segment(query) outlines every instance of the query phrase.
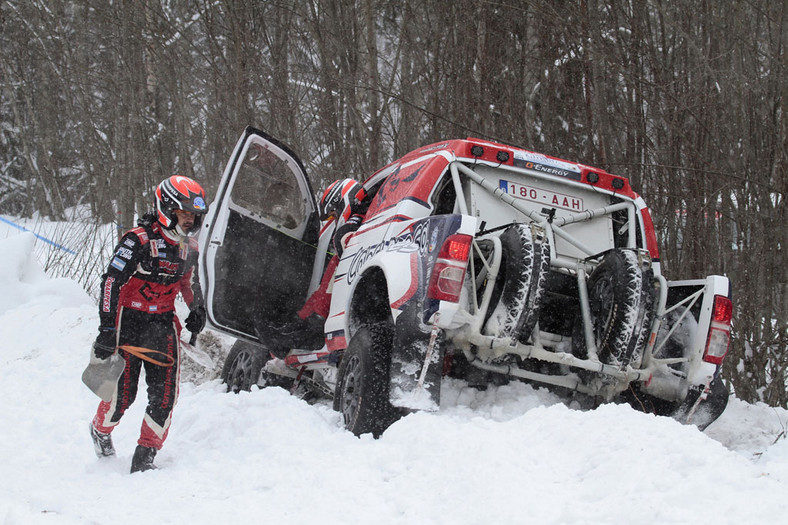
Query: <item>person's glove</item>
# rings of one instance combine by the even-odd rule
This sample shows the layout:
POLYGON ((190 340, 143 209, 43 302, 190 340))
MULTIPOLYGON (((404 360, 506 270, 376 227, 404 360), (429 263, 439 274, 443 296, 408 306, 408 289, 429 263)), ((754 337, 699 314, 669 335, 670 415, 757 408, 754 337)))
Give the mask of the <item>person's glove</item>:
POLYGON ((115 353, 116 345, 116 332, 114 327, 99 327, 99 333, 93 345, 93 352, 96 358, 101 360, 105 360, 111 357, 115 353))
POLYGON ((202 331, 206 323, 206 312, 203 306, 199 306, 192 310, 185 321, 185 326, 191 333, 196 334, 202 331))

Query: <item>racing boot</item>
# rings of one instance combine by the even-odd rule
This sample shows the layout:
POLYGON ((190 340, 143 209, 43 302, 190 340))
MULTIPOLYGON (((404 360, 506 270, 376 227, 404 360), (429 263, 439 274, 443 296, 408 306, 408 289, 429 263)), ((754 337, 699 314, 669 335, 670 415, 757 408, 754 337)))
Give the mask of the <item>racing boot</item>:
POLYGON ((91 421, 89 425, 90 429, 90 433, 93 443, 95 452, 98 458, 107 457, 111 457, 116 455, 111 436, 108 432, 107 434, 98 431, 91 421))
POLYGON ((153 461, 157 452, 157 449, 150 447, 146 447, 138 445, 133 456, 131 466, 130 473, 141 472, 149 470, 158 469, 153 463, 153 461))
POLYGON ((323 328, 326 320, 321 316, 317 314, 312 314, 304 320, 297 316, 294 320, 278 328, 280 336, 284 341, 289 342, 290 348, 297 348, 307 350, 319 350, 325 343, 323 328))
POLYGON ((275 357, 282 358, 293 348, 316 350, 322 347, 324 343, 324 337, 323 328, 325 319, 317 314, 313 314, 306 319, 302 319, 296 316, 294 320, 281 324, 276 324, 260 322, 255 326, 256 334, 260 340, 271 352, 275 357))

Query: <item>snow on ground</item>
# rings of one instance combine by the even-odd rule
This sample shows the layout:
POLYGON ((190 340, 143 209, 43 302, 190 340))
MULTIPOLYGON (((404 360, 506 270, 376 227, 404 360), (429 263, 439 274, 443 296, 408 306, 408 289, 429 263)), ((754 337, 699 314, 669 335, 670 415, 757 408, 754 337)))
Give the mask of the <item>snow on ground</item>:
MULTIPOLYGON (((413 414, 394 424, 379 440, 355 437, 342 428, 340 417, 325 404, 309 405, 277 388, 227 395, 212 371, 203 371, 200 381, 184 382, 169 438, 156 460, 160 470, 128 475, 145 403, 144 388, 114 434, 117 458, 96 459, 87 427, 99 400, 79 381, 98 322, 95 302, 73 280, 47 278, 33 254, 33 234, 0 235, 0 466, 0 522, 6 525, 102 523, 118 525, 143 523, 436 524, 767 523, 782 522, 788 510, 788 442, 782 434, 788 421, 787 410, 732 400, 727 411, 704 433, 669 419, 639 413, 625 406, 607 405, 592 411, 571 410, 550 393, 517 383, 478 392, 458 380, 445 383, 441 412, 413 414)), ((200 340, 222 343, 208 334, 200 340)))

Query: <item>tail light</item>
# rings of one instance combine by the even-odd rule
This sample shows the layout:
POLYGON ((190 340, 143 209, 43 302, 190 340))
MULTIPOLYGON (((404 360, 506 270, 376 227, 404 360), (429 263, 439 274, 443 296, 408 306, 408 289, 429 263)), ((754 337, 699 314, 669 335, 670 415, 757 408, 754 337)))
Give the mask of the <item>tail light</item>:
POLYGON ((728 297, 716 295, 713 302, 711 324, 704 353, 703 360, 717 365, 721 364, 728 351, 730 340, 730 335, 732 316, 732 302, 728 297))
POLYGON ((456 234, 448 237, 442 246, 433 269, 428 290, 428 297, 433 299, 458 302, 460 297, 472 240, 472 236, 461 234, 456 234))

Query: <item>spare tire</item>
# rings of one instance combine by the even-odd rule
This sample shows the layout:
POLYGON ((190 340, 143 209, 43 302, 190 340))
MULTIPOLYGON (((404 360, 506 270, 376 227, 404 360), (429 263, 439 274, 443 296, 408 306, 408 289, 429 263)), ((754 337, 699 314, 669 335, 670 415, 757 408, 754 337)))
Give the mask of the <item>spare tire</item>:
MULTIPOLYGON (((601 362, 616 366, 624 366, 639 362, 647 342, 654 316, 656 294, 653 271, 650 267, 644 269, 639 262, 637 252, 630 249, 617 249, 609 251, 589 277, 587 286, 593 331, 598 357, 601 362)), ((580 315, 573 331, 573 353, 583 357, 587 356, 582 317, 580 315)))
POLYGON ((539 317, 539 308, 544 290, 545 278, 549 270, 550 258, 549 243, 543 238, 536 239, 530 226, 525 224, 514 224, 506 229, 500 237, 502 248, 501 268, 495 286, 500 289, 500 296, 485 325, 485 333, 499 337, 511 337, 525 344, 531 336, 539 317))

